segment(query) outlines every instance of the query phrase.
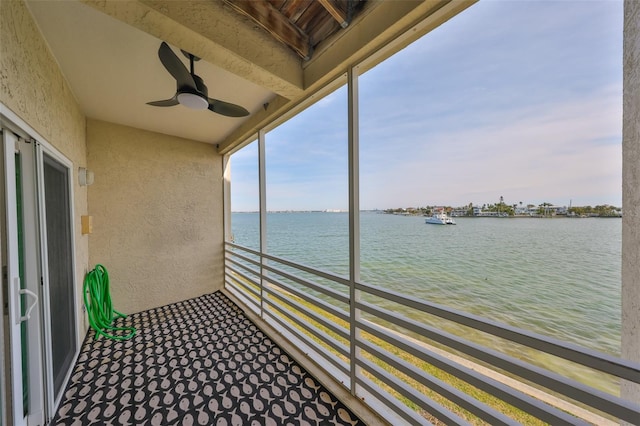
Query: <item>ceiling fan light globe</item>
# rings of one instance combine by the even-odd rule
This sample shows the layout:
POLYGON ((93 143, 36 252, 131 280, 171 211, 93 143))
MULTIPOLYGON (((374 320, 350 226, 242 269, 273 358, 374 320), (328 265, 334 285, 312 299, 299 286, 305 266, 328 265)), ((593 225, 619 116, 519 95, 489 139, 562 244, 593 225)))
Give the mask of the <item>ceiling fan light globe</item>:
POLYGON ((177 99, 180 104, 192 109, 196 109, 200 110, 207 109, 209 105, 208 100, 196 94, 190 93, 180 93, 177 95, 177 99))

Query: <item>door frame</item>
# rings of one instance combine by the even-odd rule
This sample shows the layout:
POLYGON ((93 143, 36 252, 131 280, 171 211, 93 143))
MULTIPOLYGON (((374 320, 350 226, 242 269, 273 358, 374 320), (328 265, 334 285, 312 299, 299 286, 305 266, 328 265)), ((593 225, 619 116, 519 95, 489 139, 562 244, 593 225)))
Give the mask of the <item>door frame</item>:
MULTIPOLYGON (((77 358, 81 348, 82 340, 80 316, 80 306, 78 285, 77 264, 75 206, 75 197, 74 182, 77 177, 72 160, 70 160, 27 123, 0 102, 0 123, 5 131, 10 131, 17 136, 34 143, 35 169, 34 181, 35 185, 37 225, 35 230, 39 244, 39 248, 35 248, 39 260, 41 283, 39 315, 40 321, 40 351, 43 355, 43 361, 40 387, 42 392, 43 406, 41 411, 45 418, 38 424, 46 423, 53 418, 72 372, 73 368, 69 368, 67 372, 61 388, 60 394, 54 397, 53 390, 51 334, 48 273, 48 262, 46 250, 46 216, 44 210, 44 192, 43 157, 45 153, 68 169, 69 210, 71 249, 71 263, 72 273, 74 334, 76 345, 74 358, 77 358)), ((1 389, 1 394, 4 402, 7 396, 6 389, 1 389)), ((7 404, 2 406, 8 408, 12 405, 7 404)), ((0 367, 4 373, 4 364, 0 367)), ((5 410, 1 414, 6 415, 5 410)), ((3 381, 0 386, 6 383, 3 381)))
MULTIPOLYGON (((19 137, 17 142, 21 163, 21 186, 23 231, 24 281, 22 286, 38 296, 36 308, 31 313, 27 324, 28 330, 28 339, 27 343, 28 353, 28 386, 29 394, 28 423, 43 424, 45 416, 45 409, 44 390, 42 382, 45 372, 45 367, 42 348, 42 302, 41 287, 42 262, 40 254, 40 246, 38 217, 38 208, 39 198, 36 190, 37 170, 35 141, 19 137)), ((32 299, 27 297, 28 306, 32 299)))
POLYGON ((52 147, 36 141, 37 173, 37 182, 39 205, 40 239, 40 251, 42 270, 42 305, 44 329, 44 343, 47 372, 45 381, 47 400, 47 419, 53 418, 57 406, 62 398, 65 388, 73 369, 73 363, 65 375, 59 395, 54 395, 54 386, 52 372, 52 336, 51 311, 49 301, 50 294, 47 246, 46 211, 44 200, 44 158, 45 154, 61 164, 68 172, 67 188, 69 195, 69 212, 71 248, 72 290, 74 329, 74 335, 76 347, 73 358, 76 359, 80 351, 81 343, 81 338, 78 321, 78 293, 76 271, 74 196, 73 191, 74 176, 73 163, 52 147))

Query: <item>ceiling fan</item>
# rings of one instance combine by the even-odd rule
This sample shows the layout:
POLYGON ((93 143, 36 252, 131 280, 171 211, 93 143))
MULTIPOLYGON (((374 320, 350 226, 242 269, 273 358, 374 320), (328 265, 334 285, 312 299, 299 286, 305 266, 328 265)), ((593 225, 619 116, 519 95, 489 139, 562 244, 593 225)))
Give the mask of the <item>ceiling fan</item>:
POLYGON ((202 79, 194 71, 194 62, 200 59, 192 54, 182 51, 185 56, 190 60, 190 72, 175 54, 165 41, 161 43, 158 53, 160 60, 169 73, 176 79, 177 87, 176 93, 172 98, 164 100, 149 102, 146 104, 161 107, 167 107, 180 104, 193 109, 208 109, 213 112, 230 117, 243 117, 249 115, 249 112, 241 106, 208 97, 208 90, 202 79))

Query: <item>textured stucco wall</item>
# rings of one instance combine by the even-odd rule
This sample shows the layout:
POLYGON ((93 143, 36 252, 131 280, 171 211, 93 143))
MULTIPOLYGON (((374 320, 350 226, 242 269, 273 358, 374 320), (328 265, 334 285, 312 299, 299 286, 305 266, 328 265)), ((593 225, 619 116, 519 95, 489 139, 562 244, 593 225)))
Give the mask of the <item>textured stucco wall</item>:
MULTIPOLYGON (((624 16, 623 95, 623 216, 622 263, 622 356, 640 363, 640 2, 636 0, 626 0, 624 16)), ((622 387, 622 396, 640 404, 640 386, 625 382, 622 387)))
POLYGON ((95 183, 89 187, 89 214, 93 216, 93 231, 89 243, 91 264, 102 263, 109 271, 113 303, 116 309, 125 313, 135 312, 190 298, 219 289, 223 283, 223 259, 222 158, 211 145, 90 119, 87 124, 88 158, 89 168, 95 172, 95 183))
MULTIPOLYGON (((0 102, 23 120, 73 162, 75 240, 78 307, 82 305, 81 288, 86 267, 88 263, 88 239, 80 233, 80 216, 87 213, 87 193, 85 188, 78 185, 76 175, 77 167, 86 166, 85 118, 80 109, 65 80, 23 1, 19 0, 0 0, 0 102)), ((80 313, 78 320, 79 328, 83 337, 86 330, 80 313)))

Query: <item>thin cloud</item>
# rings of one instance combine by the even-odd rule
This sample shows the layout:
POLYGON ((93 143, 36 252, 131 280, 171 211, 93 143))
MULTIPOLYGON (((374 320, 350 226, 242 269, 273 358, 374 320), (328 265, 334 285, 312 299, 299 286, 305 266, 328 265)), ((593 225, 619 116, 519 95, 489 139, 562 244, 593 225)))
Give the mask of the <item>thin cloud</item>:
POLYGON ((618 88, 613 87, 585 98, 579 98, 563 104, 527 106, 493 117, 494 112, 487 112, 489 125, 475 127, 462 125, 457 129, 445 129, 431 133, 427 141, 406 135, 414 144, 406 147, 389 159, 394 147, 384 146, 382 156, 377 149, 370 156, 365 147, 361 180, 363 209, 382 204, 391 206, 436 204, 440 203, 457 205, 488 202, 480 198, 468 199, 473 194, 493 194, 491 200, 507 193, 517 198, 534 199, 568 199, 575 195, 585 198, 590 191, 600 196, 608 194, 602 202, 616 203, 620 201, 621 173, 621 141, 620 124, 621 110, 618 88), (509 188, 518 188, 519 194, 509 188))

